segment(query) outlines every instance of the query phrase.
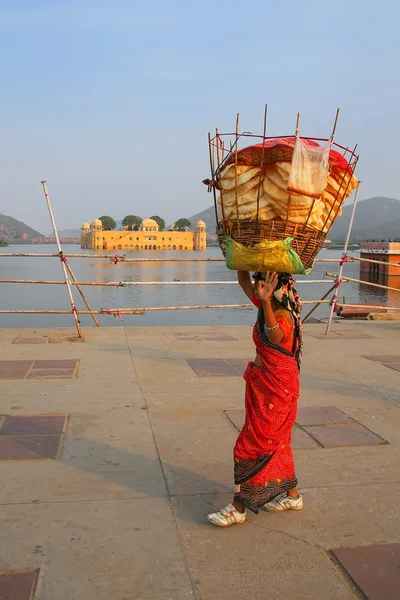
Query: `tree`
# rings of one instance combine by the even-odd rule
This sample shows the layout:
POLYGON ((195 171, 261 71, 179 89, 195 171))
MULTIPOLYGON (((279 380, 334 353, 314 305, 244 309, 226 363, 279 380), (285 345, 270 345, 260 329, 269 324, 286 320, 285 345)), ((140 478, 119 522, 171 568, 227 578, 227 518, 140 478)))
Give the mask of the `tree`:
POLYGON ((163 231, 165 227, 165 220, 160 217, 161 216, 155 215, 149 218, 155 221, 156 221, 159 227, 160 231, 163 231))
POLYGON ((142 219, 141 217, 134 215, 126 215, 122 221, 122 226, 129 230, 137 230, 140 226, 142 219))
POLYGON ((179 231, 183 231, 187 230, 191 227, 191 223, 188 219, 184 218, 179 218, 174 224, 174 228, 179 231))
POLYGON ((108 231, 115 230, 116 226, 116 222, 115 221, 112 217, 108 216, 103 216, 99 218, 102 223, 103 230, 108 231))

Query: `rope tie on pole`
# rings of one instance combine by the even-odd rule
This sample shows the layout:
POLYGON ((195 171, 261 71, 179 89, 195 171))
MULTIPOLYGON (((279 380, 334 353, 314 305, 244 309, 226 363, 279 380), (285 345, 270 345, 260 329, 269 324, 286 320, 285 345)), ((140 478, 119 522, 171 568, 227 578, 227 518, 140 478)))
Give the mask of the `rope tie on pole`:
POLYGON ((337 291, 340 287, 343 281, 342 277, 338 276, 337 276, 335 280, 334 285, 335 291, 329 305, 331 308, 333 305, 333 312, 337 313, 338 303, 338 295, 337 291))
POLYGON ((348 261, 347 251, 346 253, 345 251, 342 255, 339 265, 342 266, 348 261))
POLYGON ((68 264, 68 261, 66 257, 64 256, 63 251, 60 251, 58 255, 59 255, 60 259, 61 262, 67 264, 68 264))
POLYGON ((108 308, 106 312, 107 314, 111 315, 115 318, 119 318, 120 321, 123 322, 123 319, 120 313, 119 309, 114 309, 108 308))

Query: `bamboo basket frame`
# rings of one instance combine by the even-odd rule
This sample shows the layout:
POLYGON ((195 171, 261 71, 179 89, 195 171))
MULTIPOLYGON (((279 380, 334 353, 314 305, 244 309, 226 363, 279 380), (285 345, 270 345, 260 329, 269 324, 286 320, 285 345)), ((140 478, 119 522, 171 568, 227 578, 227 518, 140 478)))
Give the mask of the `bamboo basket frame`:
MULTIPOLYGON (((214 206, 217 222, 216 232, 220 246, 224 255, 226 250, 226 238, 230 237, 246 246, 251 246, 265 240, 283 240, 290 236, 295 238, 293 246, 302 261, 305 268, 311 268, 315 258, 322 247, 330 228, 337 216, 342 204, 338 199, 347 192, 349 182, 344 189, 345 175, 343 177, 333 203, 324 224, 324 230, 331 219, 331 224, 326 231, 319 231, 309 226, 308 222, 311 215, 312 208, 305 224, 294 224, 289 219, 289 202, 288 205, 286 219, 276 217, 268 220, 259 219, 259 189, 257 197, 257 211, 255 217, 251 219, 239 219, 237 196, 237 184, 235 180, 236 206, 236 217, 231 220, 226 219, 223 204, 223 195, 221 191, 221 208, 222 218, 218 219, 218 208, 215 188, 219 189, 218 178, 222 167, 230 158, 235 167, 235 171, 237 175, 238 153, 239 141, 243 138, 251 140, 253 144, 262 144, 260 182, 264 167, 279 160, 291 161, 294 148, 279 146, 274 155, 270 152, 264 152, 265 142, 278 139, 295 140, 298 133, 300 114, 297 115, 296 131, 295 135, 277 136, 266 136, 266 125, 267 105, 264 114, 264 128, 263 135, 256 135, 248 132, 238 133, 239 114, 237 115, 235 133, 219 133, 217 129, 214 137, 208 136, 210 162, 212 174, 211 186, 213 190, 214 206), (221 153, 224 158, 220 160, 221 153)), ((333 140, 338 118, 338 109, 330 138, 302 137, 301 139, 319 142, 329 142, 333 148, 341 151, 346 158, 353 174, 357 165, 359 156, 355 153, 357 146, 352 150, 337 143, 333 140)))

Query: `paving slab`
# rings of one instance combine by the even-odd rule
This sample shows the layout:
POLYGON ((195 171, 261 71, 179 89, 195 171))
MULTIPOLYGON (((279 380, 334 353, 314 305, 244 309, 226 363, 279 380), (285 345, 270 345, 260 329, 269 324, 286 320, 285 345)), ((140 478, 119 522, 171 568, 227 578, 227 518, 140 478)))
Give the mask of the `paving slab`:
POLYGON ((43 434, 62 434, 65 430, 67 415, 42 415, 44 416, 33 415, 29 416, 6 416, 3 422, 0 426, 0 436, 11 435, 15 435, 34 434, 38 435, 43 434))
POLYGON ((25 435, 27 436, 16 435, 0 436, 0 461, 15 460, 32 460, 55 459, 59 454, 59 449, 61 441, 61 436, 57 435, 25 435))
POLYGON ((341 424, 354 422, 354 419, 353 419, 335 406, 316 406, 314 407, 299 407, 297 412, 296 421, 300 426, 313 425, 341 424))
POLYGON ((243 375, 249 363, 252 359, 248 358, 249 359, 243 358, 226 358, 226 361, 231 365, 242 375, 243 375))
POLYGON ((358 423, 351 424, 331 425, 307 427, 303 428, 325 448, 329 448, 343 446, 354 446, 384 444, 387 442, 358 423))
POLYGON ((223 377, 240 376, 240 373, 230 364, 224 359, 191 358, 186 361, 199 377, 223 377))
POLYGON ((3 600, 32 600, 35 591, 39 570, 31 570, 21 571, 14 570, 16 571, 0 571, 0 598, 3 600))
POLYGON ((24 379, 27 375, 33 363, 33 360, 2 360, 0 363, 0 379, 24 379))
POLYGON ((355 582, 369 600, 395 600, 399 599, 400 583, 400 543, 398 544, 376 545, 362 547, 340 548, 333 549, 333 553, 355 582))

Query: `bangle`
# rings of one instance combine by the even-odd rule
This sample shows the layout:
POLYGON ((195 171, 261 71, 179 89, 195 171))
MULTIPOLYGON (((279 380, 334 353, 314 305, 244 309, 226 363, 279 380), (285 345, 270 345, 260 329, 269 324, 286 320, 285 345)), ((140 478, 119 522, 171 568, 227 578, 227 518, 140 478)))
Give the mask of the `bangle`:
POLYGON ((268 327, 264 326, 266 331, 268 332, 273 331, 279 328, 279 324, 277 323, 276 325, 272 327, 268 327))

